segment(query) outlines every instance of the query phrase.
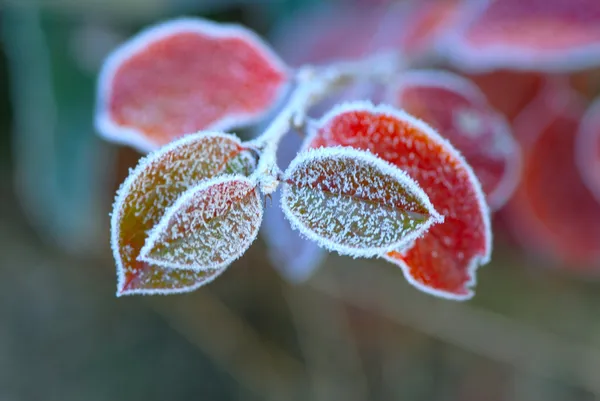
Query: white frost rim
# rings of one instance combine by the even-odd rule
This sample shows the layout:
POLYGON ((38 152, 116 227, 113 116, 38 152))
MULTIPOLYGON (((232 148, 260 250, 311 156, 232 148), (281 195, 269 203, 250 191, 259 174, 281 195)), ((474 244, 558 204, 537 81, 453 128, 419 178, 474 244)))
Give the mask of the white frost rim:
POLYGON ((282 191, 281 204, 282 210, 292 226, 307 238, 315 242, 322 247, 346 255, 354 257, 373 257, 385 252, 392 251, 414 241, 430 229, 431 225, 443 222, 443 217, 436 210, 423 190, 405 172, 367 151, 359 150, 353 148, 340 146, 307 150, 301 153, 292 161, 284 174, 284 180, 290 176, 295 170, 305 164, 327 159, 344 158, 350 158, 359 159, 364 163, 378 170, 383 174, 391 177, 398 181, 426 207, 431 217, 416 230, 406 236, 396 243, 380 247, 364 249, 342 245, 334 242, 329 239, 316 234, 304 225, 290 208, 288 203, 289 193, 289 185, 284 182, 282 191))
POLYGON ((254 188, 256 200, 261 205, 260 209, 259 218, 262 222, 263 214, 263 209, 259 192, 257 188, 258 183, 242 175, 224 175, 203 182, 189 189, 182 194, 173 205, 168 208, 163 216, 157 224, 149 233, 144 245, 141 250, 137 260, 141 261, 151 263, 157 266, 172 269, 177 269, 197 271, 207 271, 220 269, 229 265, 243 255, 255 240, 259 231, 261 224, 257 224, 245 244, 236 251, 238 252, 232 252, 226 260, 217 264, 211 264, 203 266, 189 265, 165 262, 161 260, 152 258, 149 254, 153 248, 160 239, 161 234, 166 231, 171 219, 177 215, 178 211, 182 208, 199 193, 204 191, 213 186, 225 183, 240 182, 254 188))
POLYGON ((139 151, 144 153, 157 149, 159 145, 149 141, 143 131, 133 128, 120 125, 113 120, 108 109, 108 104, 111 97, 111 84, 117 71, 123 63, 137 53, 144 50, 149 44, 174 34, 185 32, 196 33, 214 38, 240 38, 249 42, 273 65, 281 72, 288 77, 288 82, 282 84, 271 107, 263 112, 259 113, 240 113, 226 117, 203 129, 206 130, 228 130, 232 128, 256 123, 273 110, 282 100, 289 89, 290 85, 289 79, 291 71, 266 43, 263 39, 254 32, 238 24, 222 24, 199 18, 184 17, 175 19, 146 28, 115 49, 106 59, 100 71, 97 86, 97 99, 95 115, 95 127, 99 134, 107 140, 112 142, 131 146, 139 151))

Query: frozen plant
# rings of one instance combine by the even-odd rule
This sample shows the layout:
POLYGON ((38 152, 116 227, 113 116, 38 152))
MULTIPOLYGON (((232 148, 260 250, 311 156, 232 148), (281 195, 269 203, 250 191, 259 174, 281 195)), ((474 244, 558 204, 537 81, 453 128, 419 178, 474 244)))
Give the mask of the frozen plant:
POLYGON ((286 65, 256 34, 238 25, 218 24, 200 19, 178 19, 150 28, 115 50, 106 62, 99 79, 96 127, 104 138, 148 152, 118 190, 112 216, 111 240, 118 273, 117 295, 182 293, 192 291, 212 280, 251 246, 261 226, 265 199, 280 188, 281 208, 294 229, 323 248, 353 257, 382 258, 399 266, 409 282, 420 290, 448 299, 465 300, 472 297, 476 269, 489 261, 491 250, 490 214, 486 201, 499 208, 512 189, 515 172, 502 170, 510 152, 478 153, 471 141, 493 143, 492 150, 514 147, 504 121, 490 108, 476 87, 449 73, 407 71, 407 62, 398 51, 379 52, 357 60, 294 68, 286 65), (358 82, 369 82, 387 87, 389 105, 361 101, 338 104, 316 121, 308 116, 309 109, 338 91, 358 82), (301 150, 283 172, 277 165, 276 155, 281 139, 293 129, 305 133, 301 150), (275 114, 262 134, 246 143, 228 131, 259 122, 275 114), (443 137, 434 128, 452 126, 453 137, 443 137), (414 116, 427 111, 432 127, 414 116), (465 159, 455 147, 468 149, 465 159), (468 161, 471 155, 478 164, 471 167, 468 161), (450 111, 457 104, 460 112, 450 111))

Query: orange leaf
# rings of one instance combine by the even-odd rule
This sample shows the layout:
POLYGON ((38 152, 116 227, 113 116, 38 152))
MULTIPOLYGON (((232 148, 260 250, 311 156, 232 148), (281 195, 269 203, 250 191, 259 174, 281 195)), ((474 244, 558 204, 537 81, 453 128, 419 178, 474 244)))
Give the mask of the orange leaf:
POLYGON ((339 145, 368 150, 403 170, 418 183, 430 199, 434 207, 445 219, 443 223, 432 226, 427 233, 417 240, 411 248, 390 253, 385 256, 401 267, 410 283, 422 290, 438 296, 455 299, 469 299, 472 295, 471 287, 475 282, 475 269, 489 260, 491 251, 491 236, 489 214, 479 183, 469 166, 455 149, 429 126, 405 113, 386 106, 373 107, 369 104, 358 103, 343 106, 333 110, 319 121, 312 135, 307 139, 306 148, 313 148, 339 145))

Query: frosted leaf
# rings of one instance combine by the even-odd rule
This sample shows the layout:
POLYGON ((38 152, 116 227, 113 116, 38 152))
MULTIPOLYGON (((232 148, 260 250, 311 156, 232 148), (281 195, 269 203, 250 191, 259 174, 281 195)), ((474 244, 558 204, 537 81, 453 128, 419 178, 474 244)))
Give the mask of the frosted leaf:
POLYGON ((224 174, 240 174, 249 175, 254 169, 256 161, 253 153, 242 144, 237 137, 221 133, 197 133, 176 141, 142 159, 119 189, 113 209, 111 224, 111 241, 114 257, 117 265, 118 285, 117 295, 167 293, 189 291, 194 289, 216 276, 220 270, 209 272, 181 272, 136 260, 149 232, 160 220, 168 207, 172 205, 184 192, 206 180, 224 174))
MULTIPOLYGON (((292 229, 281 208, 275 206, 280 204, 280 190, 272 193, 272 201, 266 203, 274 206, 266 208, 261 230, 261 234, 267 246, 267 256, 276 270, 288 281, 292 283, 299 283, 307 280, 321 264, 328 252, 321 248, 314 242, 302 237, 298 231, 292 229)), ((296 155, 302 141, 298 133, 292 132, 283 138, 277 151, 277 160, 280 167, 287 167, 296 155)))
POLYGON ((433 70, 415 70, 401 74, 395 84, 390 89, 388 96, 391 102, 410 114, 420 118, 435 129, 458 149, 473 169, 481 184, 491 209, 496 210, 504 205, 513 192, 519 179, 521 163, 520 147, 513 137, 508 124, 505 119, 491 108, 482 92, 472 83, 466 79, 448 72, 433 70))
POLYGON ((543 92, 523 113, 515 127, 515 131, 519 137, 527 137, 528 141, 523 141, 524 157, 523 176, 515 194, 503 210, 503 215, 516 240, 528 251, 548 261, 562 263, 570 269, 597 274, 600 254, 600 203, 583 180, 578 167, 577 152, 578 131, 584 122, 585 100, 580 98, 567 84, 561 85, 547 85, 543 92))
POLYGON ((501 68, 553 72, 563 72, 581 70, 600 65, 600 2, 595 0, 478 0, 470 3, 469 12, 465 12, 460 28, 447 35, 440 48, 455 64, 465 70, 478 71, 488 71, 501 68))
POLYGON ((474 295, 470 287, 475 284, 475 269, 489 261, 491 250, 490 216, 479 182, 470 167, 454 147, 426 124, 407 113, 386 105, 375 106, 366 102, 356 102, 334 108, 314 125, 314 129, 305 142, 305 149, 335 146, 348 146, 369 151, 406 172, 426 193, 437 211, 445 218, 443 223, 433 225, 424 235, 416 240, 410 249, 391 253, 385 256, 399 265, 410 283, 422 290, 435 295, 453 299, 467 299, 474 295))
POLYGON ((201 130, 224 130, 253 123, 262 118, 275 106, 287 90, 289 79, 288 69, 263 41, 251 31, 238 25, 220 24, 201 19, 184 18, 162 23, 143 31, 114 51, 105 62, 99 78, 96 118, 96 127, 100 134, 109 140, 130 145, 142 151, 152 150, 181 136, 201 130))
POLYGON ((581 122, 576 141, 576 161, 584 182, 600 203, 600 98, 598 98, 588 108, 581 122))
POLYGON ((432 224, 440 222, 441 218, 432 206, 424 192, 404 173, 368 152, 347 148, 338 147, 301 152, 291 163, 284 175, 281 204, 284 212, 294 228, 326 249, 353 256, 374 256, 403 246, 413 241, 429 229, 432 224))
POLYGON ((140 253, 139 260, 174 269, 211 270, 228 265, 243 254, 255 239, 262 220, 263 208, 256 182, 241 176, 227 176, 206 181, 184 193, 165 213, 157 226, 153 229, 140 253))

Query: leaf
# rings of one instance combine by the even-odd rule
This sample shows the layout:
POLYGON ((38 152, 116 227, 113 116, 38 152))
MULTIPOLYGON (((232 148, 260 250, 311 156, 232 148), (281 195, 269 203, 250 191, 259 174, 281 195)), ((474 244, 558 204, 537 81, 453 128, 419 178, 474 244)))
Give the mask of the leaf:
POLYGON ((176 19, 146 29, 114 51, 106 61, 99 78, 96 123, 98 131, 108 140, 130 145, 144 151, 152 150, 181 136, 201 130, 223 130, 256 122, 273 108, 286 91, 289 79, 287 68, 255 33, 240 26, 214 23, 201 19, 176 19))
POLYGON ((597 272, 600 254, 600 203, 584 183, 577 164, 576 151, 578 132, 584 112, 584 100, 580 98, 563 81, 563 85, 547 85, 541 96, 525 110, 515 129, 519 136, 528 138, 523 144, 524 153, 523 178, 514 196, 507 205, 504 216, 516 239, 526 250, 552 262, 562 263, 570 269, 586 272, 597 272))
MULTIPOLYGON (((328 253, 315 243, 302 237, 298 231, 292 229, 280 207, 268 207, 265 212, 261 234, 267 246, 267 256, 276 270, 289 282, 294 284, 306 281, 322 263, 328 253)), ((292 132, 282 138, 277 154, 277 161, 280 166, 288 166, 295 156, 302 141, 297 133, 292 132)), ((271 203, 275 205, 280 203, 280 191, 272 193, 271 203)))
POLYGON ((300 66, 306 64, 325 64, 345 60, 355 60, 377 52, 397 50, 400 46, 402 37, 399 28, 407 17, 406 12, 407 7, 403 4, 394 4, 380 6, 339 3, 335 4, 320 2, 293 14, 291 18, 282 19, 274 31, 273 38, 276 48, 285 61, 295 66, 300 66))
POLYGON ((385 105, 375 106, 369 103, 358 102, 341 106, 332 110, 319 121, 305 143, 305 149, 341 145, 369 151, 406 172, 426 193, 434 207, 444 218, 444 222, 432 226, 426 234, 416 240, 409 250, 389 253, 386 257, 401 267, 408 281, 419 289, 438 296, 454 299, 469 299, 473 294, 470 288, 475 282, 475 271, 478 266, 489 261, 491 250, 491 236, 489 214, 479 183, 472 170, 456 150, 430 127, 404 112, 385 105))
POLYGON ((487 202, 492 210, 498 210, 511 196, 519 179, 521 162, 520 147, 513 137, 508 124, 505 119, 490 107, 481 91, 471 82, 457 75, 439 70, 414 70, 402 74, 391 89, 389 95, 390 101, 410 114, 424 121, 436 130, 459 150, 474 171, 482 186, 487 202))
POLYGON ((243 254, 255 239, 262 220, 263 208, 256 182, 241 176, 227 176, 206 181, 184 193, 166 212, 158 224, 152 231, 140 253, 139 260, 174 269, 209 270, 217 269, 228 265, 243 254))
POLYGON ((256 161, 252 153, 235 136, 219 133, 197 133, 176 141, 142 159, 120 188, 113 209, 111 224, 111 239, 113 254, 117 264, 118 288, 117 295, 144 294, 161 294, 192 291, 216 276, 223 269, 213 269, 209 271, 197 272, 166 269, 158 265, 139 261, 138 257, 150 231, 158 224, 165 212, 183 193, 208 179, 225 174, 251 174, 256 161))
POLYGON ((503 68, 552 72, 562 72, 586 69, 600 64, 600 3, 596 0, 482 0, 466 14, 464 24, 452 34, 448 35, 443 47, 447 56, 457 65, 466 70, 479 71, 503 68))
POLYGON ((545 79, 543 74, 535 72, 527 72, 503 70, 498 70, 487 73, 479 74, 470 74, 466 77, 477 85, 479 89, 485 94, 487 100, 493 108, 505 116, 511 123, 515 120, 527 105, 537 97, 544 85, 545 79))
POLYGON ((438 223, 441 219, 421 189, 404 173, 368 152, 347 148, 337 147, 302 152, 291 163, 283 177, 282 209, 294 228, 324 248, 355 257, 373 256, 407 245, 427 231, 432 224, 438 223))
POLYGON ((427 51, 434 47, 439 40, 449 32, 454 29, 462 8, 463 3, 458 0, 439 0, 426 2, 418 1, 413 1, 410 5, 408 12, 409 16, 403 24, 399 24, 403 27, 402 38, 402 50, 408 54, 422 53, 427 51))
POLYGON ((588 188, 600 203, 600 98, 597 98, 588 108, 583 117, 580 125, 576 140, 576 155, 575 159, 584 182, 588 188))

